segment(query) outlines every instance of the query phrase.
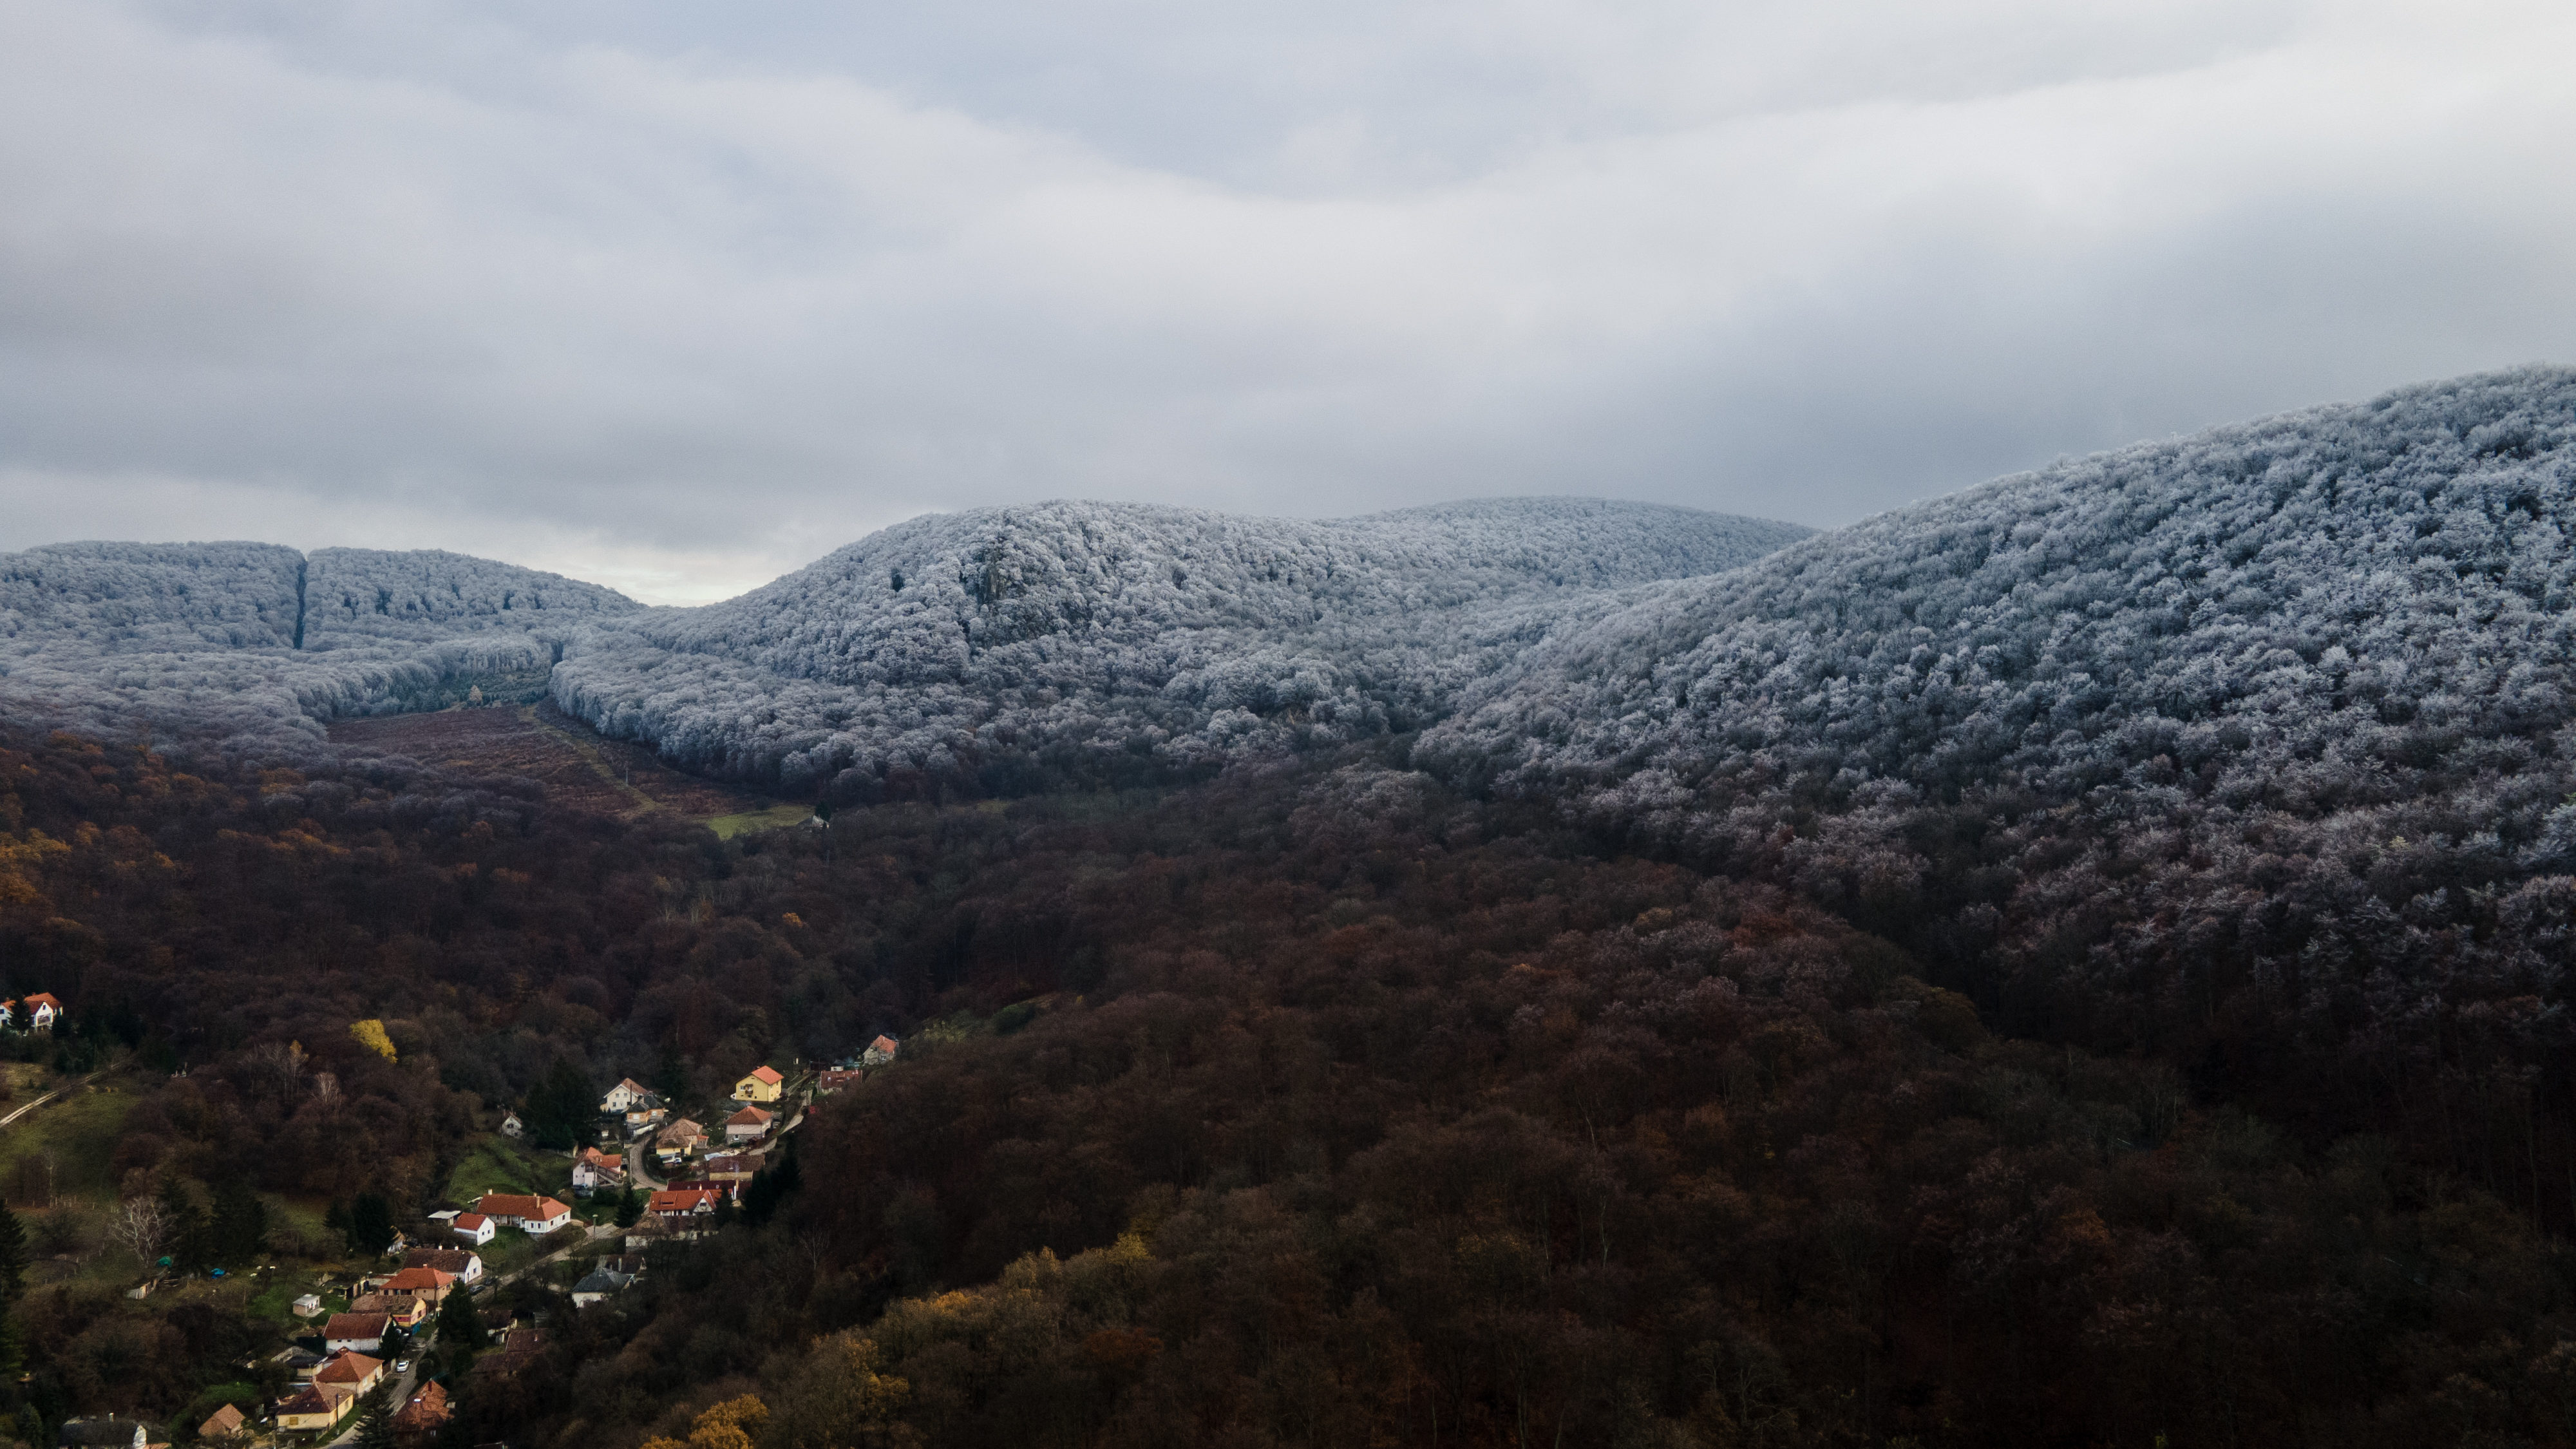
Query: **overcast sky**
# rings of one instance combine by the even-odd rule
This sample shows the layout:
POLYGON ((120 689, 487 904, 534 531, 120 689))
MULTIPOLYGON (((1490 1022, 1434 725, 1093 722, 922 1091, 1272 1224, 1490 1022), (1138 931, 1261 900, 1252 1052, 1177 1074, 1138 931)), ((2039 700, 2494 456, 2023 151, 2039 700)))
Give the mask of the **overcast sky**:
POLYGON ((1831 525, 2069 454, 2465 371, 2576 357, 2576 5, 2054 0, 1583 4, 1568 0, 881 4, 612 0, 353 4, 0 0, 0 550, 84 536, 451 548, 556 569, 667 603, 724 597, 916 512, 1072 495, 1321 517, 1463 496, 1566 492, 1655 500, 1831 525))

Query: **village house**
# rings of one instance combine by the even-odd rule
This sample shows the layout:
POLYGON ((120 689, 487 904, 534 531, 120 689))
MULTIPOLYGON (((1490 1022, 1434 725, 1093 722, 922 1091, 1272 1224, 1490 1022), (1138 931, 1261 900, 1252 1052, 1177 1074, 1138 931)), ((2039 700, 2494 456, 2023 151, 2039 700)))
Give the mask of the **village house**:
POLYGON ((513 1327, 504 1332, 492 1350, 476 1361, 471 1372, 476 1379, 512 1380, 537 1361, 546 1340, 539 1329, 513 1327))
POLYGON ((61 1016, 63 1009, 58 999, 48 993, 35 993, 23 999, 0 1003, 0 1024, 13 1030, 50 1033, 61 1016))
POLYGON ((627 1181, 623 1154, 605 1153, 594 1147, 585 1147, 577 1154, 571 1173, 571 1189, 579 1196, 586 1198, 599 1191, 621 1191, 627 1181))
POLYGON ((822 1070, 818 1075, 816 1089, 819 1095, 830 1095, 845 1087, 855 1085, 864 1079, 865 1072, 857 1069, 836 1067, 822 1070))
POLYGON ((715 1188, 679 1188, 656 1191, 648 1201, 647 1212, 667 1226, 675 1228, 693 1227, 711 1219, 723 1194, 715 1188))
POLYGON ((342 1390, 353 1395, 362 1395, 371 1390, 387 1376, 387 1366, 382 1359, 355 1351, 338 1353, 317 1368, 310 1379, 316 1387, 342 1390))
POLYGON ((490 1242, 497 1232, 498 1225, 481 1213, 461 1213, 451 1223, 450 1232, 479 1246, 490 1242))
POLYGON ((708 1139, 705 1130, 693 1121, 683 1118, 668 1124, 656 1138, 654 1151, 658 1160, 665 1166, 676 1164, 691 1153, 703 1150, 708 1139))
POLYGON ((276 1406, 274 1421, 279 1429, 286 1431, 323 1431, 335 1428, 357 1403, 357 1396, 340 1393, 327 1393, 318 1387, 309 1386, 276 1406))
POLYGON ((348 1312, 333 1315, 322 1331, 326 1349, 334 1353, 353 1350, 362 1353, 372 1353, 381 1349, 385 1331, 391 1323, 390 1315, 379 1312, 348 1312))
POLYGON ((533 1236, 542 1236, 568 1225, 572 1218, 571 1208, 550 1197, 509 1194, 487 1193, 476 1202, 474 1212, 500 1225, 517 1227, 533 1236))
POLYGON ((627 1136, 632 1137, 662 1125, 669 1120, 669 1110, 656 1098, 648 1103, 628 1110, 623 1117, 624 1128, 627 1136))
POLYGON ((299 1318, 309 1318, 317 1316, 322 1312, 323 1300, 318 1293, 307 1293, 296 1298, 292 1305, 292 1313, 299 1318))
POLYGON ((407 1266, 386 1281, 381 1290, 383 1294, 406 1296, 415 1302, 435 1306, 462 1280, 458 1274, 428 1267, 411 1267, 407 1266))
POLYGON ((412 1330, 428 1317, 426 1307, 417 1299, 399 1294, 377 1291, 365 1294, 351 1301, 348 1312, 353 1315, 383 1315, 389 1326, 412 1330))
POLYGON ((238 1406, 228 1403, 221 1406, 198 1427, 197 1436, 200 1440, 221 1441, 244 1431, 246 1421, 238 1406))
POLYGON ((504 1136, 514 1139, 523 1138, 525 1131, 524 1124, 515 1112, 506 1113, 498 1129, 504 1136))
POLYGON ((767 1135, 774 1120, 774 1115, 755 1106, 745 1106, 726 1120, 724 1130, 728 1144, 758 1141, 767 1135))
POLYGON ((406 1443, 427 1442, 453 1415, 445 1388, 434 1380, 421 1386, 392 1418, 391 1425, 398 1439, 406 1443))
POLYGON ((638 1107, 658 1103, 658 1098, 651 1090, 629 1078, 624 1078, 604 1096, 601 1103, 601 1114, 607 1116, 620 1116, 638 1107))
POLYGON ((593 1306, 625 1290, 635 1279, 630 1275, 602 1266, 594 1270, 573 1286, 570 1299, 577 1309, 593 1306))
POLYGON ((893 1062, 899 1053, 899 1043, 888 1035, 879 1034, 861 1054, 860 1062, 863 1067, 877 1067, 893 1062))
POLYGON ((752 1152, 734 1152, 708 1156, 701 1165, 699 1176, 712 1184, 729 1185, 748 1181, 760 1169, 766 1153, 752 1152))
POLYGON ((756 1068, 737 1082, 732 1094, 734 1100, 752 1103, 775 1103, 782 1097, 784 1088, 784 1077, 773 1068, 764 1065, 756 1068))
POLYGON ((454 1275, 458 1283, 470 1287, 481 1279, 484 1267, 478 1254, 459 1249, 420 1248, 408 1252, 401 1261, 404 1268, 427 1268, 454 1275))
POLYGON ((146 1426, 139 1421, 112 1417, 75 1419, 64 1422, 56 1441, 62 1446, 114 1446, 118 1449, 151 1449, 154 1443, 146 1426))

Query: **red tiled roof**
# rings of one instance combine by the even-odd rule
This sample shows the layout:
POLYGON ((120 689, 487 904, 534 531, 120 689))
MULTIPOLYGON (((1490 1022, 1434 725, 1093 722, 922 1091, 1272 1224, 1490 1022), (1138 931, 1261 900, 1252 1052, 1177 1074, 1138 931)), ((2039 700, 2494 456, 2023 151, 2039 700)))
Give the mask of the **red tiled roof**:
POLYGON ((681 1188, 655 1191, 648 1201, 648 1211, 658 1213, 695 1212, 703 1207, 711 1209, 714 1201, 722 1195, 714 1188, 681 1188))
POLYGON ((321 1366, 313 1375, 315 1383, 360 1383, 382 1368, 384 1361, 353 1351, 343 1351, 321 1366))
POLYGON ((487 1224, 488 1220, 482 1213, 460 1213, 453 1221, 453 1227, 470 1231, 478 1230, 487 1224))
POLYGON ((755 1106, 746 1106, 725 1120, 725 1125, 729 1126, 763 1124, 773 1120, 773 1115, 755 1106))
POLYGON ((548 1197, 486 1193, 475 1205, 479 1213, 492 1217, 548 1220, 570 1212, 567 1206, 548 1197))
POLYGON ((756 1079, 767 1085, 775 1086, 783 1083, 783 1076, 773 1068, 764 1065, 754 1069, 748 1076, 752 1079, 756 1079))
POLYGON ((419 1267, 406 1267, 388 1278, 383 1286, 385 1291, 396 1293, 414 1293, 427 1289, 438 1289, 456 1281, 457 1274, 423 1266, 419 1267))
POLYGON ((343 1313, 332 1316, 324 1328, 323 1336, 326 1340, 380 1338, 390 1320, 388 1315, 377 1313, 343 1313))

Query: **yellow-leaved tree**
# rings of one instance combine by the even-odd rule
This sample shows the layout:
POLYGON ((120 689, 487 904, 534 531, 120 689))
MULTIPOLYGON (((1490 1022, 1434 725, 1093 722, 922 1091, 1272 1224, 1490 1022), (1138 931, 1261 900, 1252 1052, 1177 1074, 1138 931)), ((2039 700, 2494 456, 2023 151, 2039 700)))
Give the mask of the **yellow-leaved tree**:
POLYGON ((352 1037, 363 1046, 378 1053, 388 1060, 395 1060, 398 1055, 381 1019, 365 1019, 353 1023, 349 1029, 352 1037))
POLYGON ((766 1424, 769 1414, 768 1408, 758 1396, 747 1395, 713 1406, 698 1416, 686 1441, 657 1436, 644 1442, 642 1449, 754 1449, 754 1434, 766 1424))

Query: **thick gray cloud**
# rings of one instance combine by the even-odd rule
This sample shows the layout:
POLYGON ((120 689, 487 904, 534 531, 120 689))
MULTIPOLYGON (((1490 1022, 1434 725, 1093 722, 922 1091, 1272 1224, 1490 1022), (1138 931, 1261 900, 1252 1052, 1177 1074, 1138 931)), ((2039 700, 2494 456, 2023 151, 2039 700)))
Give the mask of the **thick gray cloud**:
POLYGON ((2576 19, 2562 4, 2037 3, 1300 5, 713 6, 650 0, 363 6, 0 0, 0 549, 77 536, 450 547, 558 570, 673 601, 724 595, 920 510, 1055 496, 1141 499, 1310 516, 1502 491, 1597 493, 1836 523, 2051 457, 2480 367, 2576 356, 2576 175, 2564 164, 2576 19))

